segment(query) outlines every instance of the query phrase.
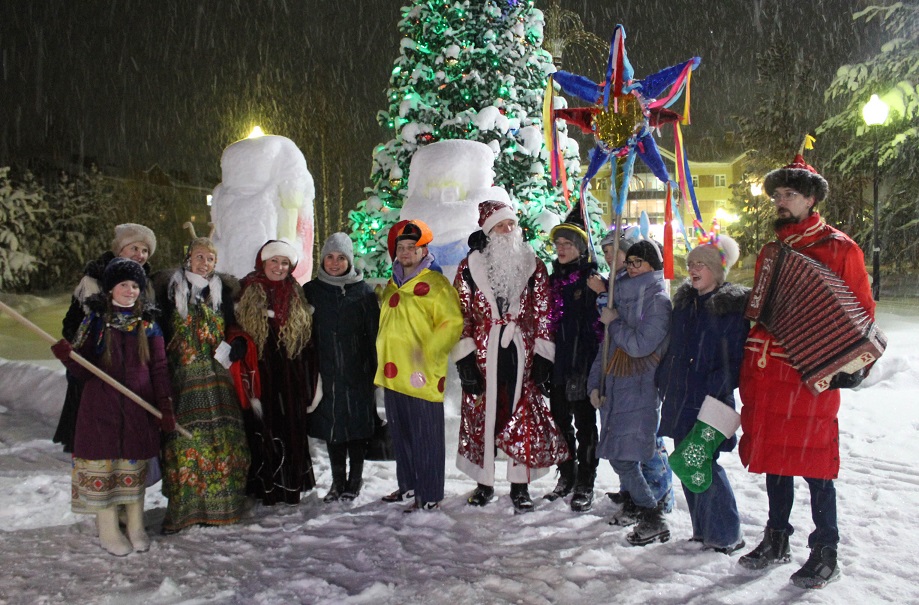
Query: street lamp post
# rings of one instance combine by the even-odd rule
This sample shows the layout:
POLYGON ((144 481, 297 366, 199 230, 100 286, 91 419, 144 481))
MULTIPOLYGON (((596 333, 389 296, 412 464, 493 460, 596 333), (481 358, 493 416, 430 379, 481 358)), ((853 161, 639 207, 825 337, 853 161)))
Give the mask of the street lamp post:
POLYGON ((889 109, 888 105, 874 93, 862 109, 863 119, 868 126, 873 128, 874 142, 873 140, 874 160, 873 196, 872 260, 873 267, 872 282, 872 292, 874 300, 878 301, 880 297, 880 255, 879 232, 879 159, 877 126, 883 125, 887 118, 889 109))

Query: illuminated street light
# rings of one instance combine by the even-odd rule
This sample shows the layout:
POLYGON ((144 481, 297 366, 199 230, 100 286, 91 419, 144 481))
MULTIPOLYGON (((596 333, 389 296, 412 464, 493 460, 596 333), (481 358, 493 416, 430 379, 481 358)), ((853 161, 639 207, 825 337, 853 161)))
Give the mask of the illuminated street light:
POLYGON ((889 106, 874 93, 862 109, 862 115, 865 122, 869 127, 873 126, 874 144, 873 212, 872 247, 872 261, 873 265, 872 282, 872 290, 874 301, 880 300, 880 267, 879 220, 879 176, 878 127, 884 124, 888 116, 889 106))

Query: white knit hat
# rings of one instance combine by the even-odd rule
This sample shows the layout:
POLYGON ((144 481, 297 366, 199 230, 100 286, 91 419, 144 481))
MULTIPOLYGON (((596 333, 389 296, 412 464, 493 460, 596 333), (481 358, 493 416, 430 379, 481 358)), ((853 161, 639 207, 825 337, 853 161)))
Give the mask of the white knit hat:
POLYGON ((719 285, 725 281, 730 269, 737 261, 740 255, 739 247, 735 240, 725 234, 718 234, 718 244, 709 243, 697 246, 691 250, 687 256, 687 263, 700 262, 707 266, 714 276, 719 285))

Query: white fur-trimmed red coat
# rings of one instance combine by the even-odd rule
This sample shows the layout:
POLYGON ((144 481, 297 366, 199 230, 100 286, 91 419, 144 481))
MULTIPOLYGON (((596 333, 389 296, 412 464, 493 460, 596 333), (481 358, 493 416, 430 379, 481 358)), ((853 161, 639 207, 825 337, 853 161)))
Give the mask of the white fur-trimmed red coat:
POLYGON ((453 359, 460 360, 475 351, 477 364, 485 379, 484 395, 474 396, 464 392, 462 398, 457 467, 480 484, 493 485, 495 478, 494 460, 495 444, 508 455, 508 480, 515 483, 527 483, 546 473, 553 465, 569 457, 566 443, 553 420, 546 400, 530 377, 534 353, 553 362, 555 349, 548 326, 549 308, 548 276, 545 266, 532 255, 527 260, 528 284, 516 299, 510 301, 507 314, 500 316, 496 299, 488 279, 484 254, 474 250, 459 264, 454 284, 459 294, 464 320, 463 335, 453 351, 453 359), (508 326, 504 331, 504 342, 511 340, 516 344, 519 359, 511 419, 503 431, 495 438, 497 381, 489 378, 497 375, 498 353, 502 326, 508 326), (467 268, 473 284, 466 280, 467 268))

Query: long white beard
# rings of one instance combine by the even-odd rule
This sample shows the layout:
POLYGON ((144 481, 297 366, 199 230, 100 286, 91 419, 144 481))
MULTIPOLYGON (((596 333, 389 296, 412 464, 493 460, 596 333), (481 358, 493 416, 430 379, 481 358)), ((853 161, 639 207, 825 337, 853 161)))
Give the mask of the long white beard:
POLYGON ((528 260, 533 253, 523 240, 521 228, 517 227, 511 233, 490 235, 488 244, 483 252, 487 269, 488 279, 496 298, 503 300, 504 304, 499 303, 502 313, 506 313, 511 301, 517 300, 526 287, 530 276, 528 260))

